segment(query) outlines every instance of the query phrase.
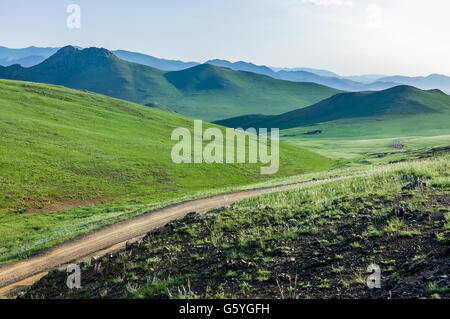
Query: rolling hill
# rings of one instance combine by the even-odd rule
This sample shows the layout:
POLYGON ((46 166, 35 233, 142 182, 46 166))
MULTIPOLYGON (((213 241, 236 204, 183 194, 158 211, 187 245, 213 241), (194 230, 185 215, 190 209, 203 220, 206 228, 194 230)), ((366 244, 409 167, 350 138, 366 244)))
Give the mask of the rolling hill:
MULTIPOLYGON (((246 71, 269 76, 276 79, 297 82, 309 82, 323 85, 340 90, 349 91, 358 91, 367 89, 367 85, 347 79, 340 78, 339 76, 328 76, 320 75, 316 73, 308 71, 302 69, 286 70, 281 69, 276 71, 266 66, 258 66, 251 63, 241 61, 233 63, 225 60, 211 60, 206 62, 206 64, 211 64, 217 66, 229 68, 236 71, 246 71)), ((325 71, 317 72, 321 74, 327 74, 325 71)), ((389 84, 384 84, 382 85, 386 86, 389 84)))
POLYGON ((184 115, 210 121, 256 112, 267 114, 277 114, 313 104, 338 92, 337 90, 311 83, 299 83, 277 80, 270 77, 248 72, 233 71, 229 69, 208 65, 199 65, 185 70, 168 72, 142 65, 128 62, 120 59, 107 49, 92 48, 81 50, 69 46, 61 49, 55 54, 40 64, 29 68, 24 68, 18 65, 7 67, 0 67, 0 78, 61 85, 76 89, 83 89, 141 104, 158 103, 184 115))
POLYGON ((336 95, 311 106, 275 116, 251 115, 233 118, 222 121, 217 121, 218 124, 233 127, 277 127, 281 129, 287 129, 303 127, 303 131, 327 128, 320 137, 333 137, 329 131, 330 127, 342 125, 342 130, 354 128, 352 135, 357 136, 369 130, 371 135, 385 136, 390 133, 394 134, 404 134, 411 133, 415 135, 426 133, 426 131, 447 130, 450 119, 450 96, 438 90, 425 91, 409 86, 398 86, 384 91, 372 92, 344 93, 336 95))
MULTIPOLYGON (((334 162, 315 153, 284 144, 280 145, 280 170, 275 176, 260 175, 260 164, 174 164, 171 159, 171 150, 176 141, 171 140, 171 131, 179 127, 192 128, 193 120, 177 114, 95 94, 56 86, 16 81, 0 80, 0 172, 0 262, 25 256, 31 251, 50 245, 85 231, 147 211, 159 203, 176 200, 185 196, 199 196, 203 193, 218 192, 222 189, 246 185, 278 176, 295 175, 300 171, 311 172, 330 168, 334 162), (100 207, 76 208, 95 204, 100 207)), ((213 125, 204 122, 204 129, 213 125)))

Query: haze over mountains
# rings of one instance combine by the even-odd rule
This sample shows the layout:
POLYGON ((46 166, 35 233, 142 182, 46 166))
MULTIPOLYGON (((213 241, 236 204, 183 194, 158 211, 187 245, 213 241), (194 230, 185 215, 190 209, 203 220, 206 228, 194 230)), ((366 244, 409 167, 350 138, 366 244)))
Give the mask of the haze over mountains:
POLYGON ((411 85, 423 89, 440 89, 444 91, 450 92, 450 77, 442 75, 434 74, 427 77, 412 77, 398 76, 388 77, 381 75, 367 75, 343 77, 329 71, 304 68, 286 69, 274 68, 274 69, 264 66, 258 66, 254 64, 241 61, 233 63, 225 60, 212 60, 205 62, 216 66, 227 67, 236 70, 247 71, 270 76, 277 79, 298 82, 311 82, 346 91, 351 91, 382 90, 394 87, 400 85, 411 85))
MULTIPOLYGON (((405 85, 390 87, 399 81, 408 82, 415 86, 445 86, 449 84, 445 76, 435 75, 414 78, 402 77, 384 77, 370 84, 318 75, 302 70, 277 70, 244 62, 233 63, 223 60, 211 60, 204 64, 191 63, 189 68, 185 62, 156 59, 140 54, 123 51, 118 54, 138 62, 151 64, 159 63, 166 68, 182 68, 175 71, 167 71, 123 60, 111 51, 98 48, 80 49, 70 46, 61 49, 40 64, 27 68, 16 65, 5 67, 0 66, 0 78, 62 85, 73 89, 82 89, 165 110, 171 110, 184 115, 231 127, 278 127, 282 129, 304 128, 304 131, 325 129, 324 136, 340 134, 335 127, 343 127, 340 132, 352 131, 354 136, 369 127, 373 136, 376 130, 382 130, 388 137, 390 132, 397 134, 407 131, 425 135, 445 131, 450 121, 450 97, 438 89, 426 91, 405 85), (335 87, 344 84, 363 91, 344 93, 336 89, 309 81, 309 79, 335 87), (377 87, 380 91, 361 90, 366 86, 377 87)), ((24 55, 17 51, 16 58, 23 59, 24 55)))
POLYGON ((38 64, 42 62, 47 58, 57 52, 59 48, 42 48, 33 46, 21 49, 12 49, 5 47, 0 46, 0 65, 5 66, 9 66, 15 64, 19 64, 25 67, 29 67, 38 64))
POLYGON ((114 54, 106 49, 92 48, 81 50, 69 46, 63 48, 42 63, 29 68, 24 68, 19 65, 0 67, 0 78, 61 85, 76 89, 83 89, 142 104, 158 103, 184 115, 210 121, 252 113, 277 114, 310 105, 338 93, 338 90, 312 83, 299 83, 279 80, 255 73, 236 71, 207 64, 199 65, 179 71, 165 71, 139 64, 128 62, 120 59, 114 54))
POLYGON ((399 76, 385 77, 378 79, 378 82, 388 82, 401 83, 407 85, 414 86, 418 88, 424 89, 426 90, 439 88, 444 91, 450 93, 450 77, 438 74, 432 74, 426 77, 411 77, 399 76))
MULTIPOLYGON (((278 79, 299 82, 311 82, 346 91, 382 90, 400 85, 411 85, 423 89, 440 89, 450 94, 450 77, 444 75, 434 74, 424 77, 389 76, 379 75, 360 75, 344 77, 330 71, 310 68, 279 68, 264 66, 260 66, 250 63, 241 61, 233 63, 225 60, 214 59, 206 62, 205 63, 228 68, 238 71, 246 71, 269 76, 278 79)), ((42 62, 56 52, 60 48, 44 48, 32 47, 21 49, 11 49, 4 47, 0 47, 0 65, 7 66, 15 64, 19 64, 24 67, 28 67, 36 65, 42 62)), ((200 64, 199 62, 187 62, 176 60, 163 59, 144 54, 122 50, 117 50, 112 52, 121 59, 166 71, 177 71, 193 67, 200 64)))
POLYGON ((304 67, 290 68, 270 67, 272 70, 276 72, 281 71, 303 71, 319 75, 319 76, 330 77, 342 77, 336 73, 326 70, 320 69, 308 68, 304 67))
POLYGON ((112 51, 115 55, 123 60, 148 66, 167 71, 177 71, 193 67, 200 64, 196 62, 185 62, 177 60, 171 60, 158 58, 143 54, 139 53, 122 50, 115 50, 117 51, 112 51))
MULTIPOLYGON (((16 64, 19 64, 23 67, 30 67, 41 63, 62 48, 49 48, 29 47, 21 49, 12 49, 0 46, 0 66, 8 66, 16 64)), ((145 65, 160 69, 160 70, 173 71, 185 69, 200 64, 196 62, 187 62, 172 60, 162 59, 139 53, 122 50, 111 51, 118 57, 127 61, 145 65)))
POLYGON ((206 63, 218 66, 225 67, 235 70, 246 71, 269 76, 278 79, 296 82, 310 82, 319 84, 346 91, 359 91, 373 89, 382 89, 398 85, 395 83, 379 83, 371 85, 358 82, 337 76, 339 75, 333 76, 334 73, 322 70, 317 70, 304 68, 286 69, 278 69, 276 71, 266 66, 258 66, 254 64, 241 61, 233 63, 225 60, 211 60, 206 62, 206 63))

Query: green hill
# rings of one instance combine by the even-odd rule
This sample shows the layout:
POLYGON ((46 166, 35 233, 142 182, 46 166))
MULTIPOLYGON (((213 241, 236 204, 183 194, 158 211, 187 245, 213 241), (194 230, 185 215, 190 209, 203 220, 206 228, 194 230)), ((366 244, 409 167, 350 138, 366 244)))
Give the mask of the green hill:
POLYGON ((278 80, 262 75, 247 72, 235 71, 210 65, 200 65, 185 70, 168 72, 122 60, 106 49, 92 48, 81 50, 69 46, 61 49, 55 54, 40 64, 29 68, 24 68, 18 65, 7 67, 0 67, 0 78, 62 85, 76 89, 83 89, 141 104, 158 103, 184 115, 210 121, 257 112, 264 114, 278 114, 310 105, 339 92, 340 91, 312 83, 300 83, 278 80))
MULTIPOLYGON (((193 120, 177 114, 152 107, 146 107, 96 94, 49 85, 4 80, 0 81, 0 262, 25 256, 35 249, 42 248, 89 230, 150 210, 167 201, 174 202, 186 196, 199 197, 206 194, 222 192, 226 188, 235 188, 271 178, 327 169, 333 165, 332 161, 322 156, 287 145, 280 145, 280 171, 272 176, 260 174, 260 164, 174 164, 171 159, 171 149, 176 142, 171 140, 171 132, 178 127, 192 128, 193 120), (94 204, 98 205, 93 207, 83 207, 94 204), (49 212, 70 210, 59 213, 49 212)), ((204 128, 214 126, 204 122, 204 128)))
POLYGON ((83 89, 130 101, 141 102, 148 99, 147 103, 154 102, 155 98, 150 92, 156 92, 166 96, 176 94, 175 89, 169 87, 163 76, 164 72, 153 68, 123 61, 106 49, 91 48, 82 50, 70 46, 63 48, 42 63, 26 69, 16 65, 0 69, 0 77, 8 79, 20 80, 61 85, 76 89, 83 89))
POLYGON ((254 115, 248 115, 215 122, 218 124, 231 127, 278 127, 282 129, 280 136, 286 142, 332 158, 338 158, 345 162, 364 164, 401 160, 405 158, 414 158, 428 152, 434 152, 433 148, 447 148, 450 144, 450 97, 438 90, 423 91, 412 87, 404 86, 400 86, 380 92, 345 93, 337 95, 311 106, 276 116, 254 115), (400 141, 404 148, 399 149, 394 147, 394 141, 400 141))
MULTIPOLYGON (((377 130, 371 134, 383 136, 388 133, 395 131, 393 134, 409 131, 415 135, 421 134, 428 129, 448 128, 448 125, 442 125, 450 120, 450 96, 438 90, 425 91, 409 86, 398 86, 384 91, 374 92, 342 93, 331 97, 311 106, 275 116, 249 115, 216 122, 221 125, 233 127, 277 127, 281 129, 288 129, 300 127, 305 127, 304 130, 310 130, 340 125, 349 128, 356 127, 352 135, 356 136, 367 131, 377 130), (403 124, 398 126, 393 122, 403 124)), ((329 134, 321 136, 333 137, 329 134)), ((325 129, 324 134, 330 132, 325 129)))

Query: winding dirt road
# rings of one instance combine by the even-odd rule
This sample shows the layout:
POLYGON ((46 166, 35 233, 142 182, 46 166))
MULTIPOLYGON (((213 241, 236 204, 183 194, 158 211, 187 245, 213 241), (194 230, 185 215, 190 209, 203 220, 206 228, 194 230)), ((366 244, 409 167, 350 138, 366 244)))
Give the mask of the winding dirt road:
POLYGON ((309 185, 317 182, 302 183, 244 191, 185 202, 148 213, 135 218, 112 225, 86 235, 81 236, 46 250, 35 256, 22 261, 4 265, 0 269, 0 296, 6 296, 24 286, 29 286, 41 278, 50 270, 95 256, 101 256, 119 248, 124 248, 126 241, 137 240, 151 230, 162 226, 173 220, 184 216, 190 212, 195 212, 202 214, 214 209, 229 205, 238 201, 264 194, 309 185))

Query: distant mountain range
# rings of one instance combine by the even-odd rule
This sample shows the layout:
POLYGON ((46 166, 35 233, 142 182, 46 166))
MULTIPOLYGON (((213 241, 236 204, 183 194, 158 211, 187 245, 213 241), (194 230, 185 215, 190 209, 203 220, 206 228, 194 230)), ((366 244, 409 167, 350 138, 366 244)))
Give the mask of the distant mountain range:
POLYGON ((353 92, 373 90, 383 90, 401 85, 411 85, 423 89, 439 89, 450 93, 450 77, 435 74, 427 77, 405 77, 401 76, 387 77, 380 75, 367 75, 346 77, 342 77, 329 71, 304 68, 286 69, 277 68, 273 69, 266 66, 258 66, 254 64, 240 61, 234 63, 224 60, 210 60, 205 63, 237 70, 252 72, 269 76, 278 79, 297 82, 311 82, 331 87, 336 89, 353 92))
MULTIPOLYGON (((41 63, 62 48, 47 48, 31 47, 20 49, 12 49, 0 46, 0 66, 8 66, 18 64, 24 67, 30 67, 41 63)), ((115 55, 124 60, 153 67, 161 70, 170 71, 182 70, 200 64, 196 62, 186 62, 175 60, 162 59, 139 53, 122 50, 115 50, 117 51, 112 51, 115 55)), ((76 48, 80 49, 82 48, 76 47, 76 48)))
POLYGON ((144 65, 148 66, 162 70, 169 71, 177 71, 193 67, 200 64, 196 62, 185 62, 177 60, 170 60, 158 58, 151 56, 139 53, 122 50, 115 50, 117 51, 112 51, 116 56, 123 60, 144 65))
MULTIPOLYGON (((214 59, 204 63, 229 68, 236 71, 246 71, 269 76, 277 79, 298 82, 310 82, 328 86, 335 89, 354 92, 358 91, 375 90, 382 90, 401 85, 411 85, 421 89, 439 89, 450 94, 450 77, 443 75, 433 74, 426 77, 415 77, 395 76, 387 77, 383 75, 360 75, 343 77, 331 71, 308 68, 279 68, 264 66, 260 66, 250 63, 241 61, 233 63, 225 60, 214 59)), ((4 47, 0 47, 0 65, 7 66, 15 64, 19 64, 26 68, 41 63, 56 52, 60 48, 46 48, 32 47, 21 49, 11 49, 4 47)), ((163 59, 144 54, 122 50, 112 51, 119 58, 127 61, 144 65, 166 71, 179 71, 199 65, 199 62, 186 62, 175 60, 163 59)))
POLYGON ((418 88, 425 89, 425 90, 438 88, 444 91, 450 92, 450 77, 443 75, 437 74, 433 74, 426 77, 410 77, 400 76, 384 77, 377 80, 377 83, 401 83, 407 85, 414 86, 418 88))
POLYGON ((362 75, 348 76, 344 78, 357 82, 359 82, 367 84, 373 83, 386 76, 384 75, 369 74, 365 75, 362 75))
MULTIPOLYGON (((228 68, 234 70, 245 71, 259 74, 263 74, 278 79, 296 82, 310 82, 319 84, 346 91, 357 91, 366 90, 369 88, 364 84, 336 77, 331 77, 325 76, 299 69, 283 70, 275 71, 268 67, 264 66, 258 66, 254 64, 241 61, 233 63, 225 60, 210 60, 205 63, 228 68)), ((323 75, 325 71, 319 71, 323 75)), ((387 84, 383 86, 389 86, 387 84)))
POLYGON ((8 66, 16 64, 20 64, 24 67, 29 67, 38 64, 42 62, 47 58, 57 52, 58 48, 49 48, 31 47, 20 49, 12 49, 0 46, 0 65, 4 66, 8 66))
POLYGON ((210 121, 252 113, 277 114, 314 104, 341 91, 313 83, 299 83, 279 80, 255 73, 236 71, 207 64, 199 65, 179 71, 165 71, 120 59, 113 53, 105 49, 91 48, 80 50, 70 45, 59 50, 43 62, 30 68, 24 68, 19 65, 0 67, 0 78, 62 85, 70 88, 86 90, 146 105, 163 105, 183 115, 210 121))
POLYGON ((335 77, 340 78, 341 76, 333 72, 326 70, 310 68, 303 67, 291 68, 285 68, 275 67, 271 67, 272 70, 276 72, 281 71, 302 71, 311 73, 316 74, 320 76, 329 77, 335 77))

